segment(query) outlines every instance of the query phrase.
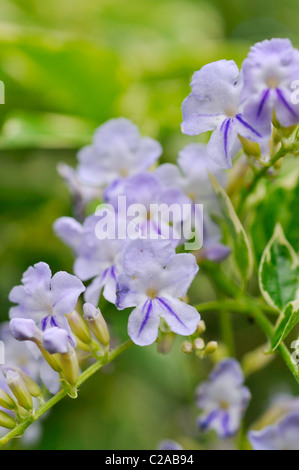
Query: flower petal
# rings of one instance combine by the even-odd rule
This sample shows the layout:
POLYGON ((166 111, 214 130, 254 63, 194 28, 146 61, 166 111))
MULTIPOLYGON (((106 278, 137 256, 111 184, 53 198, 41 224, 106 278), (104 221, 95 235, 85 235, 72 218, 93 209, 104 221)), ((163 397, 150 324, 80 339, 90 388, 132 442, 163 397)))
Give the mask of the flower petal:
POLYGON ((200 316, 195 308, 177 299, 173 299, 169 297, 158 297, 155 301, 158 310, 161 317, 163 317, 173 332, 185 336, 190 335, 194 333, 200 320, 200 316))
POLYGON ((158 335, 158 331, 160 320, 159 315, 156 310, 156 303, 149 298, 144 304, 140 304, 134 309, 130 315, 128 323, 128 333, 130 337, 134 343, 141 346, 145 346, 153 343, 156 339, 158 335))
POLYGON ((184 253, 175 255, 168 263, 166 267, 163 271, 161 282, 161 286, 160 291, 161 296, 169 296, 177 298, 185 296, 191 284, 199 269, 196 262, 195 258, 192 254, 188 254, 184 253))
POLYGON ((70 313, 74 310, 79 297, 82 292, 84 292, 85 288, 81 281, 76 277, 66 272, 61 271, 55 274, 52 279, 51 286, 51 298, 52 302, 53 314, 58 316, 70 313))
POLYGON ((61 217, 55 221, 53 227, 55 232, 65 243, 76 251, 77 251, 82 240, 83 232, 83 227, 78 221, 73 218, 69 217, 61 217))

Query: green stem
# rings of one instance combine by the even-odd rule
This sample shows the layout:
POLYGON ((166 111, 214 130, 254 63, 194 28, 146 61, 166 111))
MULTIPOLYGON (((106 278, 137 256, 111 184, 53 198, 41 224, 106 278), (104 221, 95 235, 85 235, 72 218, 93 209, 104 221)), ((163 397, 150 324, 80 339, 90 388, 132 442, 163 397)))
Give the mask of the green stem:
MULTIPOLYGON (((262 310, 269 310, 269 313, 277 313, 277 311, 269 307, 263 305, 258 300, 247 297, 243 299, 227 299, 204 303, 194 306, 200 312, 216 311, 221 312, 224 310, 228 310, 234 313, 241 313, 249 315, 252 315, 258 325, 269 340, 273 336, 274 328, 272 324, 264 314, 262 310)), ((297 366, 293 363, 290 352, 282 342, 277 349, 297 382, 299 385, 299 375, 297 366)))
MULTIPOLYGON (((33 415, 26 418, 17 426, 0 439, 0 447, 2 447, 12 439, 17 437, 21 437, 29 426, 60 401, 67 395, 67 390, 61 389, 58 393, 51 398, 45 403, 37 409, 35 411, 33 415)), ((120 345, 113 350, 109 352, 107 351, 105 355, 93 364, 82 373, 79 378, 76 387, 78 388, 87 380, 105 365, 111 362, 134 344, 130 340, 120 345)))
MULTIPOLYGON (((252 313, 257 323, 268 339, 270 339, 273 335, 274 330, 273 326, 269 321, 258 308, 252 313)), ((299 380, 298 367, 293 362, 289 351, 285 345, 282 342, 277 348, 279 352, 289 369, 298 384, 299 384, 299 380)))
POLYGON ((246 192, 244 192, 239 204, 238 209, 238 213, 242 213, 247 198, 253 191, 256 187, 261 178, 265 176, 267 172, 276 162, 290 153, 298 147, 297 143, 292 146, 286 147, 282 146, 271 159, 268 164, 263 167, 260 171, 255 174, 251 183, 249 187, 246 192))
POLYGON ((220 325, 222 338, 228 350, 228 353, 230 357, 234 357, 236 353, 235 350, 235 345, 233 331, 231 314, 228 312, 224 310, 220 311, 220 325))
POLYGON ((216 311, 228 311, 232 313, 241 313, 248 314, 252 313, 253 308, 257 305, 261 309, 267 313, 277 316, 279 312, 271 306, 267 306, 257 299, 249 297, 245 297, 244 299, 224 299, 216 301, 212 301, 199 304, 194 306, 200 314, 201 313, 216 311))

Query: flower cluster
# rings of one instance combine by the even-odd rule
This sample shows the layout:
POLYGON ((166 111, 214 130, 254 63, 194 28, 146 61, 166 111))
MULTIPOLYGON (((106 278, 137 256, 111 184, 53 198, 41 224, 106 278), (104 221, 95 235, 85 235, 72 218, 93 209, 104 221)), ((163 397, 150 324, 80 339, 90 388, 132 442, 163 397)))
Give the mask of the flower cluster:
POLYGON ((299 105, 292 102, 293 82, 298 79, 299 69, 299 51, 294 48, 288 39, 273 39, 264 41, 253 46, 240 71, 234 61, 222 60, 206 65, 194 74, 191 82, 192 92, 185 100, 183 104, 183 115, 182 132, 189 135, 196 135, 208 131, 213 131, 207 148, 210 158, 224 168, 230 168, 232 164, 232 159, 241 147, 241 141, 239 137, 265 145, 265 140, 268 140, 271 133, 271 125, 274 113, 276 118, 283 127, 288 127, 299 123, 299 105))
MULTIPOLYGON (((299 53, 287 39, 274 39, 254 45, 239 71, 234 61, 222 60, 206 65, 194 74, 191 83, 192 91, 182 104, 182 133, 194 136, 212 130, 208 144, 191 143, 178 152, 177 164, 157 164, 162 152, 160 144, 152 138, 141 136, 137 127, 126 118, 112 119, 98 128, 90 145, 79 150, 77 169, 60 164, 59 171, 69 187, 74 201, 74 217, 61 217, 54 222, 54 232, 74 253, 74 275, 61 271, 53 275, 47 263, 40 262, 28 268, 22 278, 22 283, 11 290, 9 300, 15 305, 10 308, 10 330, 6 325, 0 337, 5 341, 7 357, 0 376, 0 425, 11 429, 24 409, 29 416, 34 410, 33 398, 43 401, 42 387, 55 394, 61 384, 69 395, 75 396, 80 367, 89 361, 109 356, 110 332, 98 306, 102 296, 119 310, 129 309, 127 334, 136 345, 145 346, 175 334, 188 337, 181 349, 188 354, 195 350, 199 358, 215 352, 217 342, 211 341, 206 347, 200 335, 204 329, 198 309, 189 304, 187 293, 199 270, 200 263, 223 262, 232 250, 223 242, 221 201, 216 198, 211 181, 218 180, 220 190, 228 183, 225 169, 229 169, 239 150, 258 147, 259 166, 272 145, 277 144, 271 134, 273 126, 286 128, 299 124, 299 106, 292 98, 292 85, 299 75, 299 53), (101 203, 94 214, 89 213, 89 202, 101 203), (186 245, 194 237, 201 246, 186 245)), ((230 437, 237 432, 251 397, 249 390, 244 384, 244 376, 237 359, 227 358, 219 362, 207 381, 198 386, 196 402, 201 411, 197 424, 201 431, 214 430, 220 438, 230 437)), ((294 412, 272 427, 250 433, 249 438, 254 448, 297 447, 291 435, 298 426, 298 413, 294 412)), ((180 449, 176 442, 168 441, 161 444, 164 449, 180 449)))

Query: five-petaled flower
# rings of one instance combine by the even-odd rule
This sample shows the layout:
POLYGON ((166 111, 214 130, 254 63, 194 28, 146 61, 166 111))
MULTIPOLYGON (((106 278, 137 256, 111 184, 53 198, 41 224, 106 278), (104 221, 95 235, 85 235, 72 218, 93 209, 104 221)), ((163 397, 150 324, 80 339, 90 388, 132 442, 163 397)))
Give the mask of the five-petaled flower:
POLYGON ((123 118, 112 119, 101 126, 96 131, 92 145, 83 148, 78 155, 79 164, 78 169, 78 176, 83 183, 100 187, 104 187, 116 180, 128 177, 128 176, 148 169, 155 163, 162 153, 161 145, 156 141, 149 137, 141 137, 138 128, 130 120, 123 118))
POLYGON ((198 419, 198 426, 202 431, 214 430, 220 438, 225 438, 234 435, 238 430, 242 418, 248 405, 251 395, 248 388, 243 385, 244 381, 243 373, 239 364, 235 359, 228 358, 223 360, 219 363, 211 374, 208 381, 203 383, 198 387, 196 395, 196 402, 198 407, 202 410, 202 414, 198 419))
POLYGON ((276 117, 282 126, 287 127, 291 126, 299 122, 299 104, 292 103, 292 83, 299 78, 299 51, 293 48, 291 42, 287 39, 274 38, 256 44, 252 47, 250 52, 242 67, 243 72, 244 86, 241 94, 241 98, 244 109, 243 112, 244 118, 257 127, 263 135, 270 135, 273 110, 274 110, 276 117))
POLYGON ((184 101, 182 107, 183 116, 182 133, 190 135, 197 135, 207 131, 213 131, 207 147, 207 150, 211 159, 223 168, 231 168, 232 164, 232 159, 241 147, 241 143, 238 137, 239 135, 252 141, 259 141, 262 137, 258 128, 247 122, 242 114, 240 103, 240 96, 243 85, 242 75, 234 61, 222 60, 205 65, 198 71, 194 73, 191 84, 192 89, 191 93, 184 101))
POLYGON ((81 281, 76 277, 66 272, 60 271, 53 276, 47 263, 40 262, 31 267, 23 274, 22 281, 23 285, 15 286, 11 291, 9 295, 9 300, 14 303, 18 304, 10 309, 10 318, 31 318, 44 331, 49 327, 59 327, 70 331, 68 323, 65 314, 73 312, 80 294, 86 289, 81 281))
POLYGON ((194 256, 190 254, 176 254, 170 241, 162 240, 137 240, 129 243, 124 254, 124 260, 123 264, 124 274, 119 276, 117 286, 117 295, 116 306, 120 309, 131 307, 136 307, 130 315, 128 325, 128 334, 136 344, 143 346, 151 344, 156 340, 161 317, 164 319, 173 332, 182 335, 189 335, 194 333, 201 317, 195 308, 180 300, 186 293, 198 270, 194 256))

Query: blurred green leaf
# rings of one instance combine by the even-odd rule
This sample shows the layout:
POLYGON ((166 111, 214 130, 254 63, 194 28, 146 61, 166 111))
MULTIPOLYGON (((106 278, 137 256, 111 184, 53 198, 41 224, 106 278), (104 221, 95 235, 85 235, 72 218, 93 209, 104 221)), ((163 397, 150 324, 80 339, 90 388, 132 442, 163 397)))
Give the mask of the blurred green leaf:
POLYGON ((271 341, 271 351, 275 351, 280 344, 288 335, 296 325, 299 321, 299 301, 297 300, 289 303, 286 307, 279 318, 271 341))
POLYGON ((278 308, 280 311, 284 309, 288 303, 297 299, 298 297, 299 271, 299 260, 294 250, 290 244, 286 239, 280 224, 277 224, 273 235, 263 253, 259 269, 259 281, 260 289, 265 299, 268 304, 278 308))
POLYGON ((210 174, 210 178, 224 217, 233 242, 233 253, 235 261, 243 281, 247 282, 252 273, 253 267, 253 258, 251 249, 247 235, 239 219, 229 198, 224 190, 212 174, 210 174))

